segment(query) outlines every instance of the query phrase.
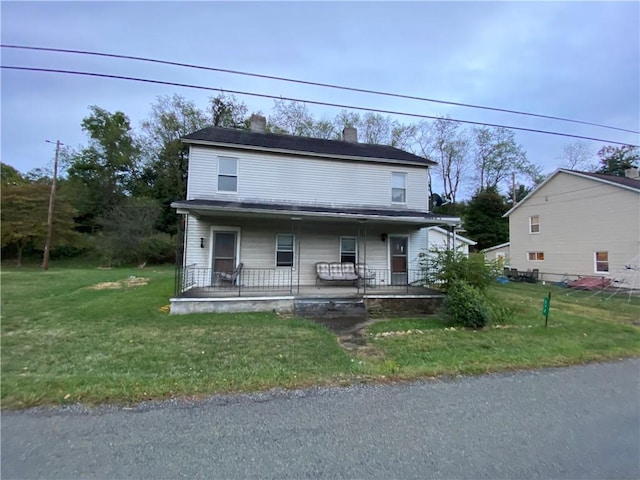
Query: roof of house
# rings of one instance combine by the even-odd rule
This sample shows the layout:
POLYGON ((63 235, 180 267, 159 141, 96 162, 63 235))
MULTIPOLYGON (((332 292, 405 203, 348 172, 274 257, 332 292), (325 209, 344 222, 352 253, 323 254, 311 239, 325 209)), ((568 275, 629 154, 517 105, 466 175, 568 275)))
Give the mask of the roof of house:
MULTIPOLYGON (((456 234, 456 240, 469 245, 475 245, 478 243, 477 242, 462 236, 458 234, 456 234)), ((427 229, 437 231, 445 235, 451 235, 453 234, 449 231, 443 228, 436 226, 432 227, 430 227, 427 229)))
POLYGON ((510 246, 510 242, 506 242, 501 244, 486 248, 480 251, 483 253, 488 252, 499 249, 505 248, 510 246))
POLYGON ((200 144, 266 151, 303 153, 309 155, 358 160, 390 161, 394 163, 407 163, 425 166, 437 165, 433 161, 390 146, 323 139, 299 136, 269 133, 260 133, 249 130, 215 127, 208 127, 183 137, 182 141, 189 144, 200 144))
POLYGON ((524 203, 541 188, 560 174, 567 174, 610 185, 633 191, 640 193, 640 180, 632 178, 586 172, 564 169, 558 169, 533 190, 522 200, 502 216, 507 217, 524 203))
POLYGON ((461 223, 460 218, 448 215, 439 215, 424 211, 414 210, 347 207, 340 207, 320 205, 297 205, 250 201, 235 201, 195 199, 174 202, 170 205, 174 208, 206 212, 207 211, 223 211, 229 213, 250 213, 285 215, 332 216, 332 217, 341 216, 347 218, 398 221, 408 223, 457 225, 461 223))

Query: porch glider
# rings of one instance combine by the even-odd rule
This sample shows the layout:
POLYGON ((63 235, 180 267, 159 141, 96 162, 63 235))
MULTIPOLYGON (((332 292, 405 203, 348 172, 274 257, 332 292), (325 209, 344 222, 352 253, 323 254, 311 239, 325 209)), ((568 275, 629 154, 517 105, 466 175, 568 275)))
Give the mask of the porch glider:
POLYGON ((341 263, 335 262, 331 263, 323 262, 318 262, 316 265, 316 270, 317 274, 316 283, 317 285, 318 280, 325 281, 349 281, 354 282, 359 278, 355 271, 354 264, 349 262, 341 263))

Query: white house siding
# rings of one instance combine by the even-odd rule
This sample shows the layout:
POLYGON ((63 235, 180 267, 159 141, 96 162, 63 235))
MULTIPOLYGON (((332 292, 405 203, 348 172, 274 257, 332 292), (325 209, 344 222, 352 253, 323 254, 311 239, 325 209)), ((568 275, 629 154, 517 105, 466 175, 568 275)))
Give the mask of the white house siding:
POLYGON ((595 251, 607 251, 609 255, 609 275, 612 276, 640 254, 640 194, 619 187, 561 172, 542 186, 509 215, 510 237, 510 262, 512 267, 524 270, 537 268, 543 273, 578 275, 602 275, 595 272, 594 255, 595 251), (529 217, 539 215, 540 234, 529 234, 529 217), (544 252, 544 261, 528 261, 528 254, 532 251, 544 252))
MULTIPOLYGON (((430 227, 428 232, 429 240, 429 250, 445 250, 453 248, 454 244, 454 236, 452 232, 445 233, 437 227, 430 227)), ((455 241, 456 250, 464 255, 469 255, 469 240, 456 234, 455 241)), ((471 242, 471 244, 475 244, 475 242, 471 242)))
POLYGON ((501 259, 504 266, 510 266, 510 247, 508 244, 503 246, 494 248, 490 248, 483 251, 484 259, 488 262, 492 262, 501 259))
POLYGON ((254 200, 302 204, 319 204, 341 206, 391 207, 426 210, 427 208, 427 167, 378 164, 371 162, 343 161, 308 157, 232 150, 209 147, 190 146, 189 177, 187 199, 204 199, 241 201, 254 200), (217 155, 238 158, 238 194, 217 193, 217 155), (405 205, 392 204, 391 199, 392 172, 402 172, 407 174, 407 201, 405 205))
MULTIPOLYGON (((410 227, 368 225, 366 233, 366 252, 364 227, 354 222, 320 222, 302 221, 298 223, 285 220, 267 221, 263 220, 197 219, 190 217, 187 227, 189 242, 185 251, 185 265, 194 265, 198 268, 211 269, 211 227, 227 226, 240 229, 240 249, 238 262, 243 262, 247 277, 259 275, 251 269, 269 269, 285 273, 273 274, 282 280, 291 272, 291 267, 275 267, 276 234, 295 233, 295 263, 292 280, 294 286, 299 280, 301 285, 312 285, 316 281, 316 262, 340 262, 340 236, 357 236, 360 227, 360 241, 358 247, 359 262, 365 262, 370 269, 380 271, 389 269, 388 256, 388 240, 382 241, 382 234, 392 235, 399 234, 409 236, 409 254, 410 268, 418 268, 418 255, 426 245, 426 229, 418 231, 410 227), (204 239, 204 248, 200 248, 200 238, 204 239)), ((246 286, 248 280, 242 280, 246 286)))

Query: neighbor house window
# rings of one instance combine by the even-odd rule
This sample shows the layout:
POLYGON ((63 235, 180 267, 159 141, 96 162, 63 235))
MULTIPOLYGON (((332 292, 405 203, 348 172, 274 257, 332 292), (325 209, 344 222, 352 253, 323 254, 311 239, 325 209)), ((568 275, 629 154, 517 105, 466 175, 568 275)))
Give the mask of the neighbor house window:
POLYGON ((294 236, 291 234, 278 234, 276 238, 276 266, 293 266, 294 254, 294 236))
POLYGON ((595 271, 598 272, 605 273, 609 272, 608 252, 604 251, 605 252, 595 252, 595 271))
POLYGON ((540 232, 540 228, 539 217, 538 215, 534 215, 529 217, 530 225, 530 233, 538 233, 540 232))
POLYGON ((357 250, 357 241, 356 237, 341 237, 340 242, 340 262, 343 263, 348 262, 356 264, 357 250))
POLYGON ((220 192, 226 192, 237 193, 238 171, 238 161, 236 158, 226 157, 218 157, 218 183, 217 190, 220 192))
POLYGON ((543 261, 544 259, 544 252, 528 252, 528 260, 531 261, 543 261))
POLYGON ((404 173, 392 172, 392 203, 406 203, 406 174, 404 173))

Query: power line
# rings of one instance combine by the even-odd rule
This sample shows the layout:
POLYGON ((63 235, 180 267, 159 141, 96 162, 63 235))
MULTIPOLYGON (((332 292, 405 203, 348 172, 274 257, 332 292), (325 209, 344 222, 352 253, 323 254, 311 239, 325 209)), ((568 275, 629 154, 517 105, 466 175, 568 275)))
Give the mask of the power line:
POLYGON ((249 96, 296 102, 355 110, 436 120, 442 120, 451 122, 508 129, 543 134, 587 140, 619 145, 638 146, 627 143, 592 137, 530 128, 489 123, 412 113, 363 107, 287 97, 265 94, 210 87, 181 83, 135 77, 89 72, 31 67, 25 67, 1 65, 1 69, 67 74, 134 81, 148 83, 173 86, 249 96))
POLYGON ((136 56, 89 51, 70 49, 0 44, 1 48, 6 48, 63 53, 67 53, 115 58, 147 62, 175 66, 240 75, 266 79, 349 91, 413 100, 470 108, 514 114, 574 123, 587 125, 631 133, 640 133, 638 131, 591 122, 549 115, 539 114, 529 112, 470 104, 388 92, 309 81, 255 73, 170 61, 136 56))

